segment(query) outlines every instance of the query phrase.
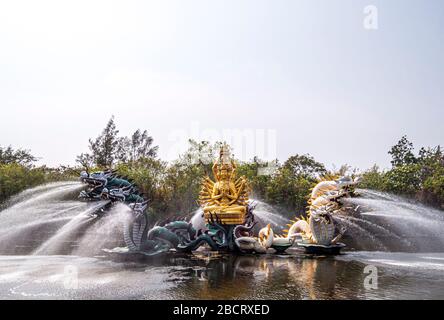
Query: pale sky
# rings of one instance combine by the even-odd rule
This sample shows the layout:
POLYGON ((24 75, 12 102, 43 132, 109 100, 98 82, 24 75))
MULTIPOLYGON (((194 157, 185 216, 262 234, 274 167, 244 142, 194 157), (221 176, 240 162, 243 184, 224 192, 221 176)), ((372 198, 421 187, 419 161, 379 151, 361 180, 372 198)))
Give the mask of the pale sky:
MULTIPOLYGON (((337 0, 277 1, 244 0, 228 1, 163 0, 152 1, 0 1, 0 145, 29 149, 47 165, 74 164, 75 156, 88 150, 88 138, 97 136, 113 114, 122 134, 127 135, 139 128, 148 130, 159 147, 160 158, 169 160, 177 156, 177 136, 186 138, 215 129, 215 140, 227 130, 238 130, 259 135, 264 132, 281 162, 291 155, 309 153, 328 166, 345 164, 364 169, 376 163, 383 167, 389 167, 388 149, 405 133, 417 147, 444 145, 443 121, 444 117, 444 4, 442 0, 412 1, 337 0), (378 30, 364 29, 364 7, 374 4, 378 15, 378 30)), ((256 143, 263 144, 264 139, 257 138, 256 143)))

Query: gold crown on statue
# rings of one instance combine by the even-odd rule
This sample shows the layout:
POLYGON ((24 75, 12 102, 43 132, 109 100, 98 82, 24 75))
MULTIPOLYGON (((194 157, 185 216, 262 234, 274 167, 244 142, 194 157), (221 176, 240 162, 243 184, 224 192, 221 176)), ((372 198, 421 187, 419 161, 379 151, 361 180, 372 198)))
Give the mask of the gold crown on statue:
POLYGON ((232 171, 233 167, 231 155, 231 150, 230 146, 225 143, 220 148, 218 168, 219 171, 223 170, 232 171))

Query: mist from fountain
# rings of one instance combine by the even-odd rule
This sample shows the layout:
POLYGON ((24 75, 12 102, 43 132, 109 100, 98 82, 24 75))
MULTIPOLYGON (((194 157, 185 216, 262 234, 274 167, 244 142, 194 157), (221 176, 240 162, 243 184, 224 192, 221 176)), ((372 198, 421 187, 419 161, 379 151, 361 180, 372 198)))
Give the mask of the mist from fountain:
POLYGON ((103 252, 102 249, 111 249, 124 245, 123 241, 124 237, 123 232, 123 227, 132 214, 131 209, 123 203, 117 203, 102 217, 88 228, 78 242, 78 245, 73 252, 74 255, 85 256, 91 256, 99 254, 103 252))
MULTIPOLYGON (((83 202, 76 200, 79 192, 85 186, 78 182, 57 182, 47 184, 23 191, 9 200, 5 209, 0 212, 0 254, 27 254, 44 255, 71 254, 74 250, 78 253, 85 252, 91 252, 90 247, 103 244, 119 236, 118 232, 113 237, 111 230, 105 235, 90 235, 97 231, 102 232, 107 229, 116 231, 118 222, 111 218, 99 219, 95 213, 110 202, 106 201, 92 202, 83 202), (95 226, 98 221, 100 222, 96 229, 88 230, 95 226), (90 242, 95 240, 95 244, 90 242)), ((124 205, 117 206, 106 213, 114 217, 121 213, 125 215, 124 205)))
POLYGON ((358 189, 359 197, 347 198, 342 201, 348 209, 345 214, 337 218, 349 227, 348 234, 345 238, 351 242, 353 247, 358 250, 380 250, 382 244, 386 247, 386 251, 429 252, 441 252, 444 244, 444 212, 421 204, 409 199, 380 191, 358 189), (373 242, 361 238, 369 238, 372 234, 373 242))

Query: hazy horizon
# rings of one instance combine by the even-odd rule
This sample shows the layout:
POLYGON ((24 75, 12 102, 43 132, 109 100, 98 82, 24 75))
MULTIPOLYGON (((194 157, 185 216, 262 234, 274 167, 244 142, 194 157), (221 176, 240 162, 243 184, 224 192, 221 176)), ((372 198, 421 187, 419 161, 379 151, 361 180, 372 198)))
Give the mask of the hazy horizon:
POLYGON ((352 0, 254 1, 250 0, 217 2, 168 0, 164 1, 78 1, 74 3, 18 1, 0 3, 0 146, 28 149, 45 165, 74 165, 76 155, 88 151, 88 139, 97 137, 113 114, 121 135, 129 135, 137 129, 147 130, 159 147, 159 157, 171 161, 182 150, 186 139, 210 136, 219 141, 227 131, 255 136, 256 148, 270 149, 281 162, 295 154, 309 154, 329 168, 346 164, 364 170, 376 164, 383 168, 390 167, 389 149, 405 134, 414 143, 416 152, 421 147, 444 145, 443 123, 444 44, 441 40, 444 28, 444 3, 440 1, 370 1, 352 0), (369 5, 377 9, 378 27, 370 30, 364 26, 367 15, 363 9, 369 5))

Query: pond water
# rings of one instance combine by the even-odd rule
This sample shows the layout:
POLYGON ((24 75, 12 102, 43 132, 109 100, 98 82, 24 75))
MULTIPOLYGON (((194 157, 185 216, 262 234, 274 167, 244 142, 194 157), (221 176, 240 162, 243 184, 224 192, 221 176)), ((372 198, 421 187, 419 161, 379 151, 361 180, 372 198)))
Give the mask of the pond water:
POLYGON ((320 256, 307 256, 294 250, 288 255, 247 255, 239 256, 204 252, 178 256, 171 255, 148 260, 132 257, 115 255, 98 257, 58 256, 0 256, 0 298, 5 299, 416 299, 444 299, 444 254, 437 253, 423 254, 411 253, 349 252, 336 257, 320 256), (368 264, 376 267, 378 279, 376 288, 365 288, 365 269, 368 264))

